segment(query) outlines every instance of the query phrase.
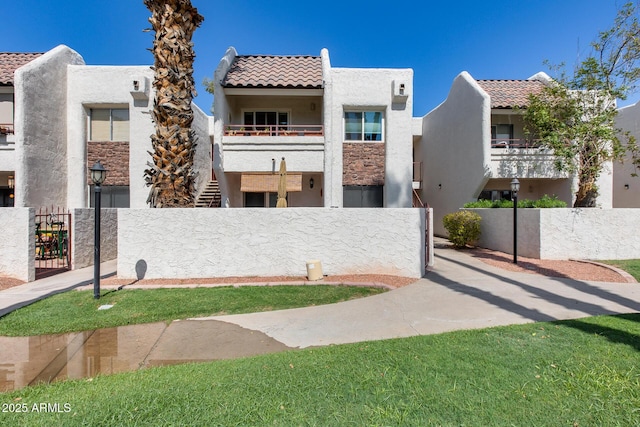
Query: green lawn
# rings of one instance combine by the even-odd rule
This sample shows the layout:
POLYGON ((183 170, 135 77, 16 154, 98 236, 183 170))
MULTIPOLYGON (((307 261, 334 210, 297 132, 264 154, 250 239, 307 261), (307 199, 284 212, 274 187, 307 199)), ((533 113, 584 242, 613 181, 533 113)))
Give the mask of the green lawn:
POLYGON ((204 426, 221 425, 277 425, 360 426, 364 425, 427 426, 638 426, 640 420, 640 314, 596 317, 570 321, 531 324, 294 351, 238 360, 155 368, 130 373, 42 385, 0 395, 3 409, 21 406, 31 413, 4 413, 0 415, 0 424, 16 426, 85 425, 167 426, 174 425, 204 426), (33 404, 58 403, 62 413, 33 413, 33 404))
POLYGON ((71 291, 50 297, 18 310, 0 318, 0 335, 9 336, 26 336, 79 331, 118 326, 224 314, 231 314, 275 310, 333 303, 382 293, 386 289, 366 287, 317 285, 311 286, 287 286, 261 286, 179 289, 128 290, 105 292, 99 300, 93 300, 92 291, 71 291), (114 308, 98 311, 98 306, 112 304, 114 308))
POLYGON ((624 270, 633 276, 633 277, 640 282, 640 260, 636 259, 630 260, 606 260, 601 262, 609 264, 624 270))

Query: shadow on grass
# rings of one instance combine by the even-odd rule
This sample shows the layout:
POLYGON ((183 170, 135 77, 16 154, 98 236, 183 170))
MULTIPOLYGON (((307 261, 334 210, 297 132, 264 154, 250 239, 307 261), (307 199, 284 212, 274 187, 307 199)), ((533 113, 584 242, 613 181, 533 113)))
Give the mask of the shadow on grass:
MULTIPOLYGON (((640 335, 605 326, 591 323, 577 319, 575 320, 566 320, 557 322, 557 324, 577 329, 592 335, 597 335, 605 338, 612 343, 628 345, 640 352, 640 335)), ((640 322, 640 314, 622 314, 620 315, 616 315, 616 318, 623 319, 632 322, 640 322)))

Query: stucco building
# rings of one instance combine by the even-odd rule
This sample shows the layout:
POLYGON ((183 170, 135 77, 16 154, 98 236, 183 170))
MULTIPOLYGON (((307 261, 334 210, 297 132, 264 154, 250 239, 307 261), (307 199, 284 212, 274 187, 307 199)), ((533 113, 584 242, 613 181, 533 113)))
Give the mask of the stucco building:
MULTIPOLYGON (((510 198, 510 181, 517 176, 521 184, 519 198, 537 199, 545 195, 554 195, 572 206, 577 186, 575 178, 555 169, 553 152, 525 138, 520 110, 526 108, 528 95, 538 93, 551 79, 544 73, 539 73, 525 80, 476 80, 468 72, 462 72, 454 80, 447 99, 436 108, 420 119, 423 136, 415 146, 416 159, 424 163, 424 184, 420 192, 422 199, 427 201, 434 210, 434 233, 446 235, 442 222, 443 216, 462 207, 464 203, 480 199, 510 198)), ((598 182, 599 191, 598 206, 604 208, 612 208, 612 166, 609 162, 605 167, 598 182)))
MULTIPOLYGON (((277 171, 281 159, 285 158, 288 171, 288 204, 293 207, 412 207, 412 131, 413 71, 409 69, 352 69, 331 67, 328 50, 322 50, 318 56, 242 56, 229 47, 215 73, 215 118, 208 116, 194 104, 194 130, 197 136, 195 163, 197 193, 214 193, 206 206, 219 204, 223 207, 266 207, 274 205, 277 188, 277 171)), ((10 174, 15 177, 15 206, 45 206, 86 207, 93 204, 88 169, 98 159, 109 172, 103 188, 103 207, 145 207, 148 193, 144 178, 153 127, 150 111, 153 106, 152 71, 149 66, 88 66, 78 53, 65 46, 60 46, 15 68, 15 100, 11 106, 15 116, 4 120, 12 124, 12 142, 6 162, 0 158, 0 186, 10 174)))
POLYGON ((15 100, 14 73, 17 69, 21 67, 40 56, 40 53, 10 53, 2 52, 0 55, 0 207, 13 206, 14 200, 15 166, 16 162, 15 147, 16 138, 15 133, 15 114, 14 110, 15 100))

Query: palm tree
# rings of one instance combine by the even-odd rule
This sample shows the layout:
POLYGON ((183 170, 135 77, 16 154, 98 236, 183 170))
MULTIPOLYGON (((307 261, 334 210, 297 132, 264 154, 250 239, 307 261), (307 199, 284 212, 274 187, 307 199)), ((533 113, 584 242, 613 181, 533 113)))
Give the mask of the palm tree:
POLYGON ((153 149, 150 153, 153 159, 145 173, 146 184, 151 187, 147 202, 152 207, 191 207, 194 203, 194 189, 195 173, 193 169, 193 162, 196 142, 194 133, 191 129, 193 114, 191 103, 196 91, 193 76, 193 63, 195 56, 191 39, 195 30, 204 19, 192 5, 190 0, 144 0, 146 7, 153 13, 149 20, 155 33, 153 47, 155 78, 153 84, 156 91, 152 115, 155 125, 155 132, 151 137, 153 149))

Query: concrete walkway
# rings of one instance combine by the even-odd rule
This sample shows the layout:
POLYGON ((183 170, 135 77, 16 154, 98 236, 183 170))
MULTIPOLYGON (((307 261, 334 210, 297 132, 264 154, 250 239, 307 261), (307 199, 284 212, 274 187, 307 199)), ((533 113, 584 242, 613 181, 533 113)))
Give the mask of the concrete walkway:
POLYGON ((569 319, 605 314, 640 312, 640 286, 626 283, 589 282, 523 273, 515 273, 492 267, 462 252, 451 249, 436 249, 435 268, 415 284, 371 297, 330 305, 279 311, 238 315, 216 316, 208 319, 232 323, 247 329, 260 332, 290 347, 300 348, 439 333, 448 331, 541 321, 569 319))
MULTIPOLYGON (((411 285, 375 296, 329 305, 251 314, 219 316, 145 325, 136 325, 59 335, 33 340, 29 337, 0 337, 0 375, 5 381, 0 381, 0 392, 40 382, 70 377, 77 378, 134 370, 144 367, 189 362, 235 358, 300 348, 439 333, 448 331, 541 321, 569 319, 605 314, 640 312, 640 284, 590 282, 511 272, 492 267, 462 252, 439 247, 436 251, 436 267, 422 279, 411 285)), ((94 270, 90 268, 65 273, 0 292, 0 315, 48 295, 85 285, 92 281, 94 270)), ((115 273, 116 262, 112 261, 101 265, 105 276, 115 273)))
MULTIPOLYGON (((591 282, 511 272, 490 266, 460 251, 440 247, 435 253, 435 268, 422 279, 411 285, 371 297, 335 304, 270 312, 209 317, 189 320, 214 320, 235 324, 253 331, 259 331, 290 347, 299 348, 438 333, 446 331, 539 321, 570 319, 602 314, 640 312, 640 286, 624 283, 591 282)), ((93 266, 52 276, 0 292, 0 316, 50 295, 93 283, 93 266)), ((116 260, 101 264, 101 277, 116 275, 116 260)))
MULTIPOLYGON (((34 281, 2 291, 0 291, 0 317, 43 298, 72 289, 92 283, 94 271, 93 266, 70 271, 34 281)), ((116 260, 112 260, 101 264, 101 277, 105 278, 116 274, 116 260)))

